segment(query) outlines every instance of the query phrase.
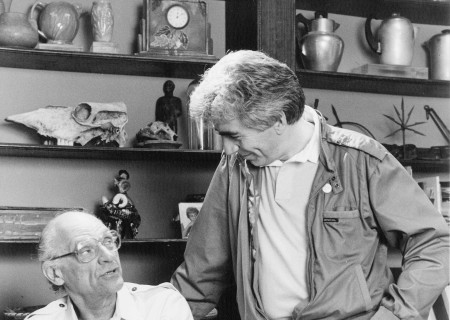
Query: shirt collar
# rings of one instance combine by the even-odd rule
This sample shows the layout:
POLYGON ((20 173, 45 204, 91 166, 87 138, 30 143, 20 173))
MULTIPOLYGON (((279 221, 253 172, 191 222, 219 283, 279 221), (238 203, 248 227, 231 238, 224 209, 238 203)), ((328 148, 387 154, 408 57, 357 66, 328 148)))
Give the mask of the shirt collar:
POLYGON ((111 320, 144 320, 144 317, 140 314, 139 309, 136 304, 129 290, 127 290, 125 285, 118 291, 117 295, 116 310, 111 320))
MULTIPOLYGON (((129 291, 123 286, 117 293, 117 298, 115 311, 111 319, 112 320, 144 320, 143 316, 139 313, 138 308, 135 303, 129 291)), ((69 297, 67 300, 67 312, 71 315, 70 319, 78 319, 75 312, 72 302, 69 297)))
MULTIPOLYGON (((315 110, 310 107, 305 105, 304 111, 301 117, 306 121, 314 124, 314 130, 310 140, 304 148, 299 152, 283 163, 294 162, 298 162, 303 163, 309 161, 314 163, 318 163, 319 153, 319 146, 320 128, 320 124, 319 117, 315 110)), ((275 160, 275 161, 266 166, 282 166, 283 162, 279 160, 275 160)))

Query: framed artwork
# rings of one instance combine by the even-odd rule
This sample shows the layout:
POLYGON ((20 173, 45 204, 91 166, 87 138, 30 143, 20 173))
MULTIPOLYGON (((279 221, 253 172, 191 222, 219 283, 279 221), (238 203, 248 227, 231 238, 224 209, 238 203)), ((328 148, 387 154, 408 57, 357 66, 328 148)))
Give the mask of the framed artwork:
POLYGON ((179 204, 179 213, 181 229, 182 237, 183 239, 187 239, 190 233, 192 227, 195 222, 199 213, 203 203, 199 202, 184 202, 179 204))

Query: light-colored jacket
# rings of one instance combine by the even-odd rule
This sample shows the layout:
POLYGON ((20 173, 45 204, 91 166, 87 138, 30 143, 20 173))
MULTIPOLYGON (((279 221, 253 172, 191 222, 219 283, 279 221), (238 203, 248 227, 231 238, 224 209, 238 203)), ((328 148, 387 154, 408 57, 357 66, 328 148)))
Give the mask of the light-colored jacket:
MULTIPOLYGON (((318 168, 314 181, 307 209, 307 225, 309 244, 307 276, 310 302, 296 306, 293 311, 293 319, 384 319, 426 319, 433 303, 449 282, 449 230, 441 214, 435 210, 432 204, 418 185, 396 159, 378 142, 360 134, 327 125, 322 118, 321 131, 321 149, 318 168), (395 284, 387 262, 388 245, 399 248, 403 255, 402 272, 395 284), (332 185, 332 191, 328 193, 321 189, 327 184, 332 185)), ((235 279, 237 290, 237 301, 241 319, 246 320, 267 319, 259 302, 259 294, 253 281, 252 234, 255 238, 254 246, 258 245, 256 228, 251 231, 251 219, 257 219, 260 190, 260 173, 258 168, 246 163, 236 155, 223 156, 209 187, 203 206, 190 235, 185 252, 185 260, 172 277, 172 282, 188 300, 195 318, 202 316, 216 305, 224 289, 235 279)))
MULTIPOLYGON (((157 286, 144 285, 140 285, 132 283, 124 283, 122 289, 118 291, 117 295, 116 310, 111 320, 192 320, 192 314, 186 301, 174 287, 168 283, 163 283, 157 286)), ((65 296, 52 302, 45 307, 36 311, 29 315, 26 319, 35 320, 78 320, 73 304, 68 296, 65 296)))

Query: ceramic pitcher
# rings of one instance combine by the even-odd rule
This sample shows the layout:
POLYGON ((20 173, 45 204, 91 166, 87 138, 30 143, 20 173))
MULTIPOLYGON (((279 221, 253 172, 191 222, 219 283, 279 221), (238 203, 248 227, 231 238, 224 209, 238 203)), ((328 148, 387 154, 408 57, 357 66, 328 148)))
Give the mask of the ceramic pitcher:
POLYGON ((29 20, 27 15, 23 13, 13 12, 4 12, 0 14, 0 46, 12 47, 27 48, 33 48, 37 45, 39 38, 37 29, 33 27, 29 20))
POLYGON ((79 25, 79 20, 82 10, 81 5, 68 3, 63 1, 57 2, 53 2, 48 4, 37 0, 32 7, 30 13, 30 19, 36 20, 38 27, 38 31, 41 36, 47 39, 48 43, 61 44, 71 44, 78 31, 79 25))

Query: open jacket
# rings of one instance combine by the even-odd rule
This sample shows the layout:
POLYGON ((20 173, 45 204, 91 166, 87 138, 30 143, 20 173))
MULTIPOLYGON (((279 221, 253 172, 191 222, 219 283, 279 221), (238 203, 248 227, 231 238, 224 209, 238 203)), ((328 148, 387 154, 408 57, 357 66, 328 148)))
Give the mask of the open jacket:
MULTIPOLYGON (((437 212, 423 191, 396 159, 378 142, 358 133, 330 126, 321 118, 321 147, 318 166, 307 208, 307 227, 309 243, 307 277, 310 301, 294 307, 292 319, 426 319, 433 303, 449 282, 449 230, 441 214, 437 212), (402 272, 395 284, 387 262, 388 246, 397 247, 402 252, 402 272), (321 189, 327 183, 333 187, 328 194, 321 189)), ((183 263, 173 275, 172 282, 188 301, 196 319, 204 315, 216 305, 223 291, 234 276, 237 288, 237 303, 242 320, 254 320, 267 319, 259 302, 259 294, 254 282, 253 259, 258 259, 258 230, 252 226, 258 217, 258 206, 260 194, 260 170, 235 154, 230 156, 224 155, 213 177, 202 208, 188 240, 183 263)))

